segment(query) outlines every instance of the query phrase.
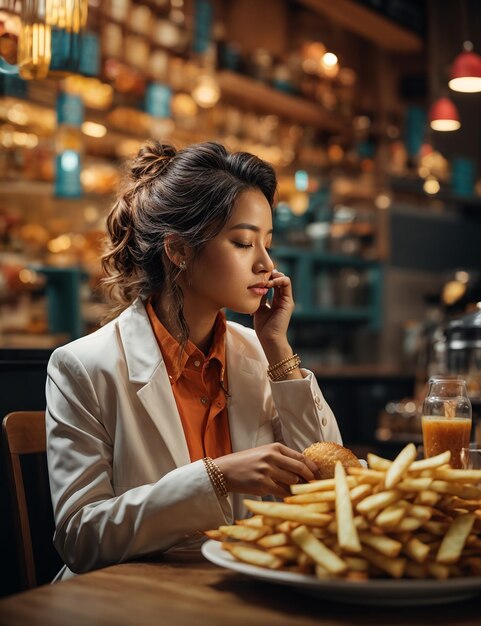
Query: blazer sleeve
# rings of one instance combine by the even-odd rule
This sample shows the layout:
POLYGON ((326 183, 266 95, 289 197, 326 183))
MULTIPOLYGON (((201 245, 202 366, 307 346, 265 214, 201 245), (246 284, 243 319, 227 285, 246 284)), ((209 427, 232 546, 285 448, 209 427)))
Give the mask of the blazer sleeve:
POLYGON ((301 451, 313 443, 319 441, 331 441, 342 444, 342 438, 334 415, 328 404, 324 398, 314 374, 308 370, 301 369, 304 379, 287 380, 276 382, 269 381, 275 410, 273 418, 275 436, 290 447, 301 451))
POLYGON ((56 525, 54 544, 67 565, 73 572, 80 573, 157 551, 163 551, 198 535, 198 531, 216 527, 231 522, 231 507, 228 499, 219 500, 215 492, 201 460, 170 471, 154 483, 141 485, 116 496, 112 483, 112 463, 115 452, 112 440, 102 422, 102 413, 90 377, 79 359, 67 348, 60 348, 52 355, 48 367, 46 388, 47 404, 47 454, 52 500, 56 525))

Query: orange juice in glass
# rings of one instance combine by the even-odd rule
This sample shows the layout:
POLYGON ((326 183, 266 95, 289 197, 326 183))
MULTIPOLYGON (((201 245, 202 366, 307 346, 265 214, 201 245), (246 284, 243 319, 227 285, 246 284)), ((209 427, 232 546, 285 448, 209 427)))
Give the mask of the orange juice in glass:
POLYGON ((447 450, 451 452, 451 466, 455 468, 462 468, 461 449, 469 447, 472 418, 471 404, 467 394, 465 381, 461 378, 449 377, 432 377, 429 381, 428 393, 423 403, 422 424, 424 453, 425 457, 434 456, 447 450))

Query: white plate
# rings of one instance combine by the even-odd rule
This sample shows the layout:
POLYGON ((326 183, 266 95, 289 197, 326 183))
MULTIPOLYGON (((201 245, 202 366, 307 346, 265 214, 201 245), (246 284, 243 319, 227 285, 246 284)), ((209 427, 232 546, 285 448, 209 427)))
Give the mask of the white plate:
POLYGON ((303 592, 330 600, 353 604, 376 605, 398 605, 407 606, 439 604, 462 600, 481 593, 481 577, 467 577, 448 580, 411 580, 407 579, 397 580, 380 579, 363 582, 354 582, 333 580, 327 581, 319 580, 312 576, 267 569, 236 561, 230 553, 222 549, 219 541, 209 540, 202 545, 202 553, 206 559, 215 564, 240 573, 270 582, 293 586, 303 592))

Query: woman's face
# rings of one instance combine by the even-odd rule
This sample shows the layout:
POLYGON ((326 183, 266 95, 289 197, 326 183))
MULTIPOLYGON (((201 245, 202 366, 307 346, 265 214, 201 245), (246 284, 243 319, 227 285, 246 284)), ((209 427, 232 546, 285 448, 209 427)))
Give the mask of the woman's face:
POLYGON ((231 217, 222 230, 215 238, 208 242, 196 260, 190 266, 189 260, 185 278, 182 282, 185 305, 194 306, 200 312, 213 313, 225 307, 240 313, 254 313, 258 308, 262 297, 267 291, 264 286, 269 279, 274 266, 269 254, 272 238, 272 212, 266 197, 259 190, 247 190, 238 196, 231 217))

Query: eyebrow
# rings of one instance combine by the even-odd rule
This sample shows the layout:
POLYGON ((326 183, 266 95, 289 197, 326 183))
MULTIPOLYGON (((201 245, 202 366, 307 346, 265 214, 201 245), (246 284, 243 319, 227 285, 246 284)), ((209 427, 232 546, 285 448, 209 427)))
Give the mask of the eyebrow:
MULTIPOLYGON (((256 232, 260 232, 260 228, 252 224, 245 223, 241 223, 231 227, 229 230, 244 229, 252 230, 252 231, 256 232)), ((273 233, 273 229, 271 229, 266 233, 269 234, 273 233)))

